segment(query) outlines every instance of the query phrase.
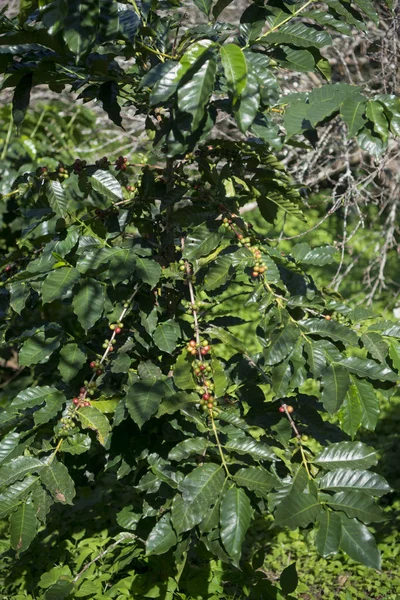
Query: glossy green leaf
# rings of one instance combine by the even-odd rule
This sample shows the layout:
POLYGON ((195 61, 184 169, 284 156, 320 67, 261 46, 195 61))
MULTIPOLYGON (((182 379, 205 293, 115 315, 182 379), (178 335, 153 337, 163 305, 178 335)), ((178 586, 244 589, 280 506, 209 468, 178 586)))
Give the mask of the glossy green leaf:
POLYGON ((350 384, 350 379, 346 369, 337 365, 329 365, 322 374, 321 381, 323 388, 321 396, 321 400, 326 410, 331 414, 338 411, 343 402, 350 384))
POLYGON ((20 314, 25 307, 27 299, 29 298, 31 290, 30 286, 24 282, 20 282, 16 281, 11 283, 9 287, 10 297, 10 305, 14 311, 20 314))
POLYGON ((129 278, 134 272, 136 265, 136 256, 131 249, 120 249, 112 256, 109 267, 109 276, 114 288, 119 283, 129 278))
POLYGON ((306 527, 308 524, 317 520, 321 510, 321 506, 318 500, 312 495, 301 492, 299 493, 291 493, 284 498, 279 504, 275 514, 275 525, 288 527, 291 529, 295 529, 298 527, 306 527))
POLYGON ((99 442, 103 446, 107 445, 108 437, 110 430, 110 424, 108 419, 101 411, 91 405, 90 407, 81 407, 76 413, 81 423, 82 427, 86 429, 88 428, 96 432, 96 436, 99 442))
POLYGON ((214 88, 215 75, 216 71, 216 60, 212 58, 203 63, 198 70, 192 76, 188 82, 178 88, 178 102, 179 110, 192 116, 191 128, 193 132, 198 128, 205 114, 205 108, 208 103, 214 88))
POLYGON ((377 453, 375 449, 360 442, 341 442, 332 444, 325 448, 315 457, 314 462, 326 469, 336 469, 342 467, 346 469, 368 468, 376 465, 378 460, 377 453))
POLYGON ((377 360, 381 363, 384 363, 388 352, 388 345, 378 333, 368 331, 362 334, 361 340, 365 347, 373 358, 377 360))
POLYGON ((256 460, 276 460, 276 456, 268 445, 257 441, 249 437, 239 437, 237 438, 228 440, 225 445, 226 449, 232 450, 242 455, 246 455, 247 454, 251 456, 256 460))
POLYGON ((19 354, 19 362, 20 366, 27 366, 46 363, 54 351, 60 346, 61 338, 59 335, 52 337, 47 337, 43 331, 27 339, 22 345, 19 354))
POLYGON ((361 413, 360 418, 360 424, 367 429, 373 431, 377 425, 380 409, 379 399, 372 385, 367 381, 358 379, 357 377, 351 376, 352 385, 349 391, 351 391, 353 401, 359 405, 361 413))
POLYGON ((37 532, 38 524, 33 504, 25 502, 12 514, 10 521, 10 539, 11 547, 16 551, 18 555, 23 552, 28 548, 35 537, 37 532))
POLYGON ((389 133, 389 124, 386 117, 384 107, 379 101, 369 100, 366 107, 366 115, 370 120, 372 122, 374 131, 385 141, 387 140, 389 133))
POLYGON ((141 428, 145 422, 149 420, 151 416, 155 414, 161 401, 165 395, 164 383, 161 381, 156 381, 152 380, 146 380, 138 381, 128 388, 125 399, 126 405, 129 413, 134 422, 141 428))
POLYGON ((331 37, 325 31, 316 29, 301 22, 283 24, 276 31, 268 32, 260 38, 259 42, 266 42, 269 44, 288 44, 299 47, 321 48, 332 43, 331 37))
POLYGON ((264 353, 265 362, 269 365, 275 365, 285 359, 292 350, 300 335, 300 329, 295 325, 290 323, 282 329, 275 332, 271 335, 271 343, 264 353))
POLYGON ((186 502, 178 493, 173 500, 171 510, 171 518, 174 529, 178 535, 192 529, 202 521, 202 511, 194 510, 191 502, 186 502))
POLYGON ((5 435, 4 435, 0 441, 0 464, 6 461, 16 450, 21 439, 21 434, 17 432, 12 431, 5 435))
POLYGON ((370 19, 377 25, 379 24, 379 16, 376 10, 375 11, 374 3, 370 0, 354 0, 354 3, 364 12, 366 16, 370 19))
POLYGON ((150 285, 152 288, 156 286, 161 276, 161 267, 156 261, 138 256, 136 258, 135 274, 138 279, 150 285))
POLYGON ((348 137, 354 137, 358 133, 365 123, 364 113, 366 106, 366 98, 355 91, 353 94, 349 94, 343 102, 341 103, 340 114, 345 124, 347 125, 348 137))
POLYGON ((60 298, 61 298, 71 290, 74 285, 80 278, 80 274, 78 270, 73 267, 61 267, 49 273, 44 282, 42 288, 42 293, 43 303, 48 303, 60 298))
POLYGON ((204 15, 209 16, 212 4, 212 0, 193 0, 195 4, 204 15))
POLYGON ((218 257, 216 261, 212 263, 204 279, 204 290, 211 291, 217 289, 226 283, 230 277, 232 270, 232 261, 230 255, 218 257))
POLYGON ((337 248, 330 246, 321 246, 313 249, 310 249, 302 255, 300 259, 295 259, 299 262, 303 264, 317 266, 324 266, 333 262, 334 262, 334 256, 337 252, 337 248))
POLYGON ((74 296, 72 304, 74 312, 77 316, 80 323, 85 331, 86 332, 93 327, 102 315, 105 301, 105 291, 103 286, 97 281, 91 278, 83 278, 79 283, 79 287, 74 296))
POLYGON ((358 394, 355 386, 350 386, 339 415, 340 423, 343 431, 353 439, 361 425, 362 411, 358 394))
POLYGON ((89 179, 90 183, 94 190, 102 195, 111 202, 116 202, 123 199, 121 186, 119 182, 109 171, 99 169, 92 173, 89 179))
POLYGON ((56 416, 62 409, 66 401, 65 395, 61 391, 57 391, 53 393, 48 395, 45 400, 45 405, 38 410, 34 414, 34 421, 35 425, 40 425, 46 423, 56 416))
POLYGON ((234 475, 234 479, 238 486, 245 487, 249 490, 254 492, 258 496, 262 498, 267 498, 269 493, 278 482, 277 478, 270 473, 265 469, 261 467, 249 467, 247 468, 242 468, 234 475))
POLYGON ((230 43, 221 47, 221 60, 228 88, 233 97, 234 103, 239 99, 247 84, 247 66, 245 57, 240 47, 235 44, 230 43))
POLYGON ((375 540, 365 525, 361 524, 355 519, 350 519, 341 513, 341 533, 340 548, 355 560, 369 567, 380 570, 381 566, 381 560, 379 551, 376 546, 375 540))
POLYGON ((146 554, 154 554, 159 555, 163 554, 176 544, 177 540, 176 535, 171 524, 170 514, 165 514, 160 519, 150 532, 146 542, 146 554))
POLYGON ((350 490, 343 492, 339 492, 333 495, 330 501, 328 501, 328 505, 336 511, 344 511, 349 518, 356 518, 366 524, 373 522, 380 522, 385 520, 384 514, 381 508, 376 505, 374 499, 365 493, 350 490))
POLYGON ((49 491, 56 502, 72 505, 76 493, 74 483, 69 473, 67 467, 63 464, 54 458, 40 471, 40 477, 43 484, 49 491))
POLYGON ((356 333, 346 326, 339 323, 333 320, 327 321, 325 319, 309 318, 299 322, 304 329, 305 332, 323 337, 327 337, 333 340, 347 343, 355 346, 358 342, 358 337, 356 333))
POLYGON ((213 504, 221 491, 224 481, 224 472, 222 467, 213 463, 207 463, 202 466, 197 467, 187 475, 179 484, 179 488, 185 501, 193 504, 193 510, 200 511, 203 513, 203 518, 211 504, 213 504))
POLYGON ((319 482, 319 488, 337 491, 354 491, 364 492, 372 495, 381 496, 391 491, 390 487, 384 478, 377 474, 366 470, 358 469, 351 469, 341 468, 330 471, 321 478, 319 482))
POLYGON ((96 0, 68 0, 68 11, 64 21, 64 29, 63 31, 64 39, 69 49, 76 57, 77 62, 89 51, 93 44, 96 36, 96 19, 98 15, 98 5, 96 0))
POLYGON ((320 377, 324 371, 326 366, 326 359, 324 351, 321 347, 311 340, 307 340, 304 345, 305 352, 307 356, 307 363, 312 374, 316 379, 320 377))
POLYGON ((259 82, 250 64, 247 68, 248 69, 246 85, 240 96, 240 100, 236 103, 234 115, 238 126, 242 133, 246 133, 251 126, 257 114, 260 102, 259 82))
POLYGON ((341 522, 339 514, 325 510, 321 512, 318 520, 319 526, 316 538, 316 547, 318 552, 323 558, 337 553, 339 549, 340 538, 341 534, 341 522))
POLYGON ((3 465, 0 469, 0 487, 7 487, 14 483, 15 481, 23 479, 28 474, 37 473, 44 467, 43 463, 34 457, 20 456, 3 465))
POLYGON ((233 348, 242 353, 246 353, 246 347, 244 343, 235 336, 225 329, 221 327, 210 325, 205 329, 205 333, 207 333, 216 338, 221 342, 229 347, 233 348))
POLYGON ((252 519, 253 512, 250 501, 243 489, 235 487, 231 487, 223 495, 220 508, 220 521, 221 531, 220 536, 225 549, 235 565, 238 566, 242 551, 243 542, 248 528, 252 519))
POLYGON ((58 581, 47 590, 44 596, 44 600, 64 600, 73 590, 74 586, 73 582, 71 582, 69 577, 61 577, 58 581))
POLYGON ((35 476, 28 476, 21 481, 14 482, 12 486, 8 487, 4 492, 0 494, 0 519, 4 519, 7 515, 17 509, 20 504, 28 495, 37 484, 39 478, 35 476))
POLYGON ((72 343, 64 345, 60 352, 60 357, 58 365, 58 369, 62 377, 63 381, 68 382, 75 377, 86 363, 86 355, 76 343, 72 343))
POLYGON ((397 343, 393 341, 391 341, 389 349, 389 354, 391 359, 393 363, 393 367, 399 372, 400 372, 400 344, 397 343))
POLYGON ((209 254, 215 250, 224 235, 222 228, 218 229, 210 229, 208 225, 203 223, 191 231, 187 236, 183 253, 183 257, 189 261, 196 259, 209 254))
POLYGON ((178 357, 178 358, 173 369, 173 375, 175 384, 179 389, 186 390, 192 390, 196 389, 196 384, 193 378, 192 371, 191 363, 186 347, 178 357))
POLYGON ((49 204, 52 209, 57 215, 61 217, 65 217, 67 213, 67 199, 63 187, 59 181, 48 180, 45 184, 45 188, 46 196, 48 200, 49 204))
POLYGON ((176 349, 176 345, 178 340, 180 336, 180 326, 175 320, 169 320, 162 323, 159 323, 154 332, 153 337, 155 343, 159 349, 170 354, 172 354, 176 349))
POLYGON ((340 363, 343 366, 349 371, 360 377, 364 377, 374 379, 378 379, 382 381, 390 381, 395 382, 398 380, 399 376, 387 366, 383 366, 378 364, 372 360, 361 358, 354 356, 343 359, 340 363))
POLYGON ((171 460, 179 461, 184 460, 188 458, 193 455, 202 455, 210 445, 209 441, 203 438, 189 438, 191 439, 186 439, 180 442, 169 452, 168 457, 171 460))

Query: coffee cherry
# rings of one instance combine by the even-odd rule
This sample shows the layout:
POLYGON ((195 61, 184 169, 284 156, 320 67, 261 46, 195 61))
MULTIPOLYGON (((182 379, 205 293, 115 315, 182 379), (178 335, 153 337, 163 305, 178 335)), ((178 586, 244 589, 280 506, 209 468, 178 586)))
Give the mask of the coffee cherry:
POLYGON ((329 315, 324 315, 324 319, 329 321, 329 319, 330 321, 332 317, 329 315))
POLYGON ((73 400, 74 405, 78 405, 80 402, 79 398, 76 398, 76 396, 73 400))
POLYGON ((259 274, 258 272, 254 271, 252 273, 252 277, 255 278, 257 278, 259 274))
POLYGON ((81 387, 80 389, 80 393, 82 394, 86 393, 87 389, 86 387, 81 387))
POLYGON ((89 365, 91 367, 89 368, 95 369, 97 366, 97 362, 95 361, 91 361, 89 365))
POLYGON ((189 342, 189 346, 192 348, 196 348, 197 346, 197 344, 195 340, 190 340, 189 342))
POLYGON ((289 405, 286 408, 287 412, 289 413, 293 413, 294 409, 293 406, 289 405))
POLYGON ((114 349, 112 345, 110 345, 109 347, 108 345, 109 352, 113 352, 114 349))
POLYGON ((211 396, 207 393, 204 393, 202 397, 202 399, 206 401, 210 400, 211 396))
POLYGON ((91 406, 91 405, 90 401, 85 401, 83 404, 83 406, 91 406))
POLYGON ((199 368, 200 370, 201 371, 205 371, 207 367, 203 364, 201 364, 199 368))
POLYGON ((101 375, 103 374, 103 370, 100 368, 96 370, 96 375, 100 376, 101 375))
POLYGON ((278 410, 279 410, 280 413, 285 413, 285 405, 281 405, 283 406, 280 406, 278 410))
POLYGON ((213 409, 213 402, 212 404, 211 402, 207 404, 208 409, 213 409))
POLYGON ((115 330, 115 334, 120 334, 122 330, 121 329, 119 326, 116 326, 114 332, 115 330))

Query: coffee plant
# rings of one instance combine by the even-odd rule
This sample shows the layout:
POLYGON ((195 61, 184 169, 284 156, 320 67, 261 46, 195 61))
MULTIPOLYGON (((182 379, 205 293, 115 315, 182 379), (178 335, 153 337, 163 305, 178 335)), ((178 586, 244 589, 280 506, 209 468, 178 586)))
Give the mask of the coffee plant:
POLYGON ((74 528, 79 531, 83 506, 95 521, 111 515, 106 549, 83 551, 76 570, 49 563, 25 596, 16 584, 14 598, 223 598, 230 593, 255 599, 290 597, 298 582, 293 563, 274 585, 263 571, 263 536, 271 536, 277 528, 317 528, 316 545, 322 558, 342 552, 376 570, 382 566, 370 525, 385 520, 376 499, 391 491, 385 479, 370 469, 377 465, 378 451, 355 439, 360 428, 375 429, 381 398, 391 398, 400 371, 400 325, 380 319, 369 308, 347 306, 336 292, 318 289, 306 269, 335 261, 335 247, 294 243, 290 255, 280 252, 278 241, 260 234, 240 209, 253 200, 269 224, 282 212, 306 221, 305 190, 294 184, 278 156, 288 143, 307 146, 332 119, 342 119, 349 135, 376 158, 384 152, 390 136, 400 134, 400 99, 331 80, 329 60, 322 53, 336 35, 366 30, 369 21, 378 21, 375 5, 371 0, 252 3, 239 15, 229 0, 117 2, 113 0, 21 0, 18 17, 0 16, 2 89, 12 89, 12 116, 17 129, 29 115, 31 89, 43 83, 58 94, 66 87, 86 102, 97 100, 117 127, 123 125, 123 109, 132 105, 143 119, 154 150, 148 164, 130 163, 130 156, 100 156, 93 162, 56 153, 28 170, 22 157, 15 180, 3 194, 7 254, 1 260, 1 364, 18 357, 18 369, 3 392, 0 452, 0 514, 9 520, 9 541, 4 549, 11 564, 21 561, 30 547, 50 552, 55 514, 61 520, 76 507, 74 528), (314 73, 322 83, 306 92, 285 95, 280 87, 287 72, 314 73), (187 28, 185 10, 198 11, 200 24, 187 28), (229 133, 215 126, 219 117, 229 118, 229 133), (97 561, 104 561, 104 570, 96 573, 97 561), (232 298, 241 309, 232 313, 232 298), (223 11, 235 17, 227 23, 223 11))

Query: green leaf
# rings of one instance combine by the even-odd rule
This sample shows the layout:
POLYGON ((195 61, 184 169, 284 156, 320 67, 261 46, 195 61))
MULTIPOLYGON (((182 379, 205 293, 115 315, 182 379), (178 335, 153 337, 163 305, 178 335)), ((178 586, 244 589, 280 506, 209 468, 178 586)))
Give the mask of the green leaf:
POLYGON ((61 393, 57 388, 50 386, 33 386, 35 387, 30 387, 20 392, 14 399, 12 403, 13 407, 19 410, 23 410, 29 408, 37 407, 43 405, 52 395, 56 395, 61 393))
POLYGON ((172 527, 170 516, 169 514, 164 514, 150 532, 146 542, 146 555, 152 554, 161 555, 168 551, 171 547, 175 545, 177 541, 176 535, 172 527))
POLYGON ((180 327, 178 323, 171 319, 169 320, 158 324, 153 334, 153 338, 154 342, 159 349, 172 355, 176 348, 177 341, 180 336, 180 327))
POLYGON ((47 590, 44 596, 44 600, 63 600, 73 591, 74 585, 68 577, 61 577, 58 581, 47 590))
POLYGON ((152 379, 146 380, 134 382, 133 385, 128 388, 125 399, 127 408, 130 415, 133 420, 138 426, 141 429, 144 423, 148 421, 151 416, 155 414, 165 394, 165 389, 163 381, 156 381, 152 379))
POLYGON ((358 337, 356 333, 347 327, 333 320, 327 321, 325 319, 315 318, 310 318, 298 322, 308 334, 318 335, 322 337, 327 337, 335 341, 343 342, 355 346, 358 344, 358 337))
POLYGON ((375 359, 382 363, 385 363, 386 358, 388 351, 388 345, 378 333, 367 331, 361 335, 361 340, 365 347, 374 359, 375 359))
POLYGON ((76 57, 78 63, 82 56, 89 52, 96 38, 98 13, 98 4, 96 0, 69 0, 67 5, 68 11, 65 17, 63 31, 64 39, 69 49, 76 57))
POLYGON ((122 128, 122 119, 120 114, 121 110, 117 100, 119 90, 118 85, 115 81, 107 81, 102 83, 99 89, 97 97, 102 104, 103 110, 106 111, 109 117, 113 123, 122 128))
POLYGON ((204 15, 209 16, 212 4, 212 0, 193 0, 195 4, 204 15))
POLYGON ((189 261, 194 260, 209 254, 216 249, 218 245, 224 236, 224 232, 221 228, 216 230, 214 229, 210 229, 206 223, 203 223, 191 231, 187 236, 183 253, 183 257, 189 261))
POLYGON ((61 391, 57 391, 53 393, 48 395, 45 400, 45 405, 34 413, 34 421, 35 425, 40 425, 48 422, 60 412, 66 400, 65 395, 61 391))
POLYGON ((296 569, 296 563, 292 563, 282 571, 279 581, 281 587, 284 594, 289 594, 293 593, 296 589, 298 584, 298 575, 296 569))
POLYGON ((228 386, 228 382, 224 367, 220 360, 213 356, 211 359, 212 374, 213 378, 215 396, 217 397, 223 396, 228 386))
POLYGON ((206 328, 204 332, 213 336, 220 340, 223 344, 236 350, 242 353, 246 353, 246 347, 244 343, 233 335, 228 330, 212 325, 211 325, 206 328))
POLYGON ((245 57, 240 47, 235 44, 230 43, 221 47, 220 54, 228 89, 232 95, 234 103, 239 99, 247 84, 247 65, 245 57))
POLYGON ((3 436, 0 442, 0 464, 7 460, 13 453, 16 449, 21 439, 21 433, 11 431, 7 434, 3 436))
POLYGON ((196 389, 196 384, 193 378, 191 364, 187 350, 184 347, 184 349, 178 358, 173 369, 173 376, 175 385, 180 389, 185 390, 192 390, 196 389))
POLYGON ((391 491, 390 487, 384 478, 377 474, 366 470, 356 469, 339 468, 328 472, 319 480, 319 488, 337 491, 341 491, 364 492, 372 495, 381 496, 391 491))
POLYGON ((312 340, 307 340, 304 345, 305 352, 307 356, 307 363, 311 372, 315 379, 317 379, 321 376, 325 369, 326 365, 326 360, 325 353, 321 347, 321 346, 316 343, 312 340))
POLYGON ((322 374, 321 381, 323 388, 321 396, 321 400, 326 410, 332 414, 338 411, 343 402, 350 384, 350 378, 345 368, 335 365, 329 365, 322 374))
POLYGON ((42 364, 47 362, 51 355, 59 346, 61 342, 61 336, 49 337, 46 338, 46 334, 44 332, 40 332, 25 341, 21 347, 19 354, 19 362, 20 366, 29 366, 37 364, 42 364))
MULTIPOLYGON (((301 257, 297 258, 294 252, 293 253, 294 257, 296 261, 302 264, 317 266, 324 266, 333 262, 334 262, 334 256, 337 251, 336 247, 330 246, 322 246, 313 249, 309 248, 301 257)), ((297 244, 294 249, 295 250, 301 244, 297 244)))
POLYGON ((300 336, 300 329, 295 325, 290 323, 282 329, 275 332, 271 335, 271 342, 268 348, 265 350, 264 355, 265 361, 267 365, 275 365, 285 359, 292 350, 297 341, 300 336))
POLYGON ((112 203, 123 199, 122 191, 121 186, 119 182, 109 171, 99 169, 92 173, 89 179, 90 183, 94 190, 99 193, 112 203))
POLYGON ((348 129, 348 138, 354 137, 358 133, 365 123, 366 121, 363 115, 366 107, 366 98, 357 92, 357 88, 355 88, 354 93, 348 95, 341 105, 340 114, 348 129))
POLYGON ((370 19, 377 25, 379 24, 379 16, 374 7, 374 3, 370 0, 354 0, 354 3, 364 12, 366 16, 370 19))
POLYGON ((363 468, 368 468, 377 464, 377 450, 360 442, 340 442, 332 444, 324 449, 315 457, 314 462, 326 469, 335 469, 342 467, 346 469, 363 468))
POLYGON ((362 411, 358 394, 355 386, 350 386, 342 407, 339 417, 342 429, 346 433, 347 433, 353 440, 361 424, 362 411))
POLYGON ((212 10, 212 12, 214 19, 217 19, 218 17, 221 13, 227 6, 233 2, 233 0, 217 0, 217 1, 212 10))
POLYGON ((40 475, 41 481, 46 488, 48 489, 55 501, 59 502, 62 504, 67 504, 72 505, 76 493, 74 483, 70 475, 66 466, 62 463, 53 458, 54 459, 41 470, 40 475))
POLYGON ((383 366, 378 364, 372 360, 361 358, 354 356, 343 359, 340 363, 343 366, 352 373, 361 377, 376 379, 383 381, 389 381, 396 382, 399 378, 399 376, 387 366, 383 366))
POLYGON ((192 510, 201 513, 203 519, 206 514, 211 504, 215 502, 222 488, 224 481, 224 472, 221 466, 213 463, 207 463, 202 466, 198 466, 191 472, 180 482, 179 489, 185 502, 190 502, 192 505, 192 510))
POLYGON ((207 291, 211 291, 217 289, 226 283, 230 277, 232 269, 232 260, 230 256, 225 256, 219 257, 216 261, 212 263, 208 271, 205 276, 204 281, 204 289, 207 291))
POLYGON ((331 499, 327 502, 330 507, 337 511, 344 511, 349 518, 356 518, 364 523, 379 522, 385 521, 385 517, 381 508, 375 504, 374 498, 364 493, 351 490, 350 491, 340 492, 333 495, 331 499))
POLYGON ((173 526, 177 534, 179 535, 184 532, 191 530, 202 521, 202 513, 198 511, 194 511, 191 503, 184 500, 181 495, 177 494, 173 500, 171 510, 171 517, 173 526))
POLYGON ((232 450, 240 454, 246 455, 247 454, 251 456, 256 460, 276 460, 276 457, 270 447, 263 443, 257 441, 252 438, 248 437, 240 437, 228 440, 225 445, 226 449, 232 450))
POLYGON ((291 529, 295 529, 298 527, 306 527, 308 524, 317 520, 321 510, 321 506, 318 500, 311 494, 300 492, 290 493, 280 502, 275 513, 275 525, 280 526, 286 526, 291 529))
POLYGON ((62 377, 63 381, 68 383, 70 381, 75 377, 86 363, 86 355, 76 343, 70 343, 72 344, 67 344, 60 350, 60 357, 58 365, 58 369, 62 377))
POLYGON ((216 60, 212 58, 203 63, 197 71, 192 76, 188 82, 178 88, 178 105, 180 110, 185 113, 189 113, 192 117, 191 130, 194 131, 198 128, 205 114, 205 108, 208 103, 214 88, 215 75, 216 71, 216 60))
POLYGON ((268 498, 268 494, 278 482, 277 478, 262 467, 253 467, 242 468, 234 475, 234 479, 238 486, 246 487, 249 490, 254 492, 258 496, 266 499, 268 498))
POLYGON ((349 391, 351 390, 352 398, 360 407, 361 414, 360 417, 360 424, 367 429, 373 431, 377 424, 380 410, 379 405, 379 399, 372 385, 367 381, 359 379, 353 376, 351 376, 352 385, 349 391))
POLYGON ((19 314, 20 314, 25 307, 26 302, 30 295, 31 289, 29 285, 23 282, 16 281, 11 283, 9 287, 10 297, 10 305, 13 310, 19 314))
POLYGON ((203 438, 189 438, 191 439, 186 439, 180 442, 169 452, 168 457, 169 460, 181 461, 186 459, 193 455, 202 455, 205 450, 210 446, 210 442, 203 438))
MULTIPOLYGON (((271 376, 272 388, 274 392, 274 398, 276 399, 285 397, 292 377, 292 368, 287 359, 274 368, 271 376)), ((296 371, 295 367, 293 371, 296 371)))
POLYGON ((99 442, 103 446, 107 445, 108 437, 110 430, 110 424, 108 419, 101 411, 92 406, 89 407, 81 407, 76 413, 84 429, 90 428, 96 432, 96 436, 99 442))
POLYGON ((148 284, 153 288, 158 282, 161 276, 161 268, 159 264, 154 260, 143 258, 137 255, 136 261, 135 274, 138 279, 148 284))
POLYGON ((379 135, 383 141, 387 140, 389 133, 389 125, 385 113, 384 107, 379 101, 369 100, 367 104, 366 111, 366 115, 370 120, 372 122, 375 133, 379 135))
POLYGON ((48 180, 45 184, 45 192, 50 206, 57 216, 64 218, 67 214, 67 200, 64 191, 63 187, 59 181, 48 180))
POLYGON ((316 545, 318 553, 323 557, 326 557, 337 553, 339 549, 340 538, 341 534, 341 522, 339 514, 325 510, 321 512, 318 520, 319 522, 319 527, 316 538, 316 545))
POLYGON ((242 133, 246 133, 251 126, 257 114, 260 102, 259 82, 253 70, 251 65, 248 65, 247 82, 238 102, 236 104, 234 113, 237 124, 242 133))
POLYGON ((389 350, 389 354, 391 359, 393 363, 393 367, 399 372, 400 372, 400 344, 399 344, 392 340, 390 344, 389 350))
POLYGON ((359 133, 357 137, 358 143, 363 150, 368 153, 378 158, 381 156, 387 147, 387 142, 384 142, 381 137, 376 134, 368 125, 368 123, 359 133))
POLYGON ((30 97, 32 85, 33 77, 33 72, 24 74, 15 87, 12 103, 12 114, 15 125, 19 128, 23 121, 28 107, 30 102, 30 97))
POLYGON ((24 478, 26 474, 37 473, 45 466, 42 462, 37 459, 32 457, 20 456, 3 465, 0 469, 0 487, 8 487, 16 481, 24 478))
POLYGON ((119 283, 129 278, 135 272, 137 257, 131 249, 120 249, 112 256, 109 267, 109 276, 114 288, 119 283))
POLYGON ((38 526, 38 522, 33 504, 24 502, 12 515, 10 521, 10 539, 11 547, 16 551, 18 555, 29 547, 36 535, 38 526))
POLYGON ((365 525, 361 524, 355 519, 350 519, 341 513, 341 533, 340 548, 355 560, 369 567, 380 570, 381 566, 381 560, 379 551, 376 546, 375 540, 365 525))
POLYGON ((7 489, 4 493, 0 494, 0 519, 4 519, 7 515, 17 509, 21 501, 25 499, 32 490, 37 484, 39 478, 34 476, 28 476, 21 481, 14 482, 12 486, 7 489))
POLYGON ((74 312, 77 316, 80 323, 85 331, 86 332, 93 327, 93 326, 103 314, 105 299, 105 288, 97 280, 90 278, 83 278, 79 283, 79 288, 74 296, 72 304, 74 312))
POLYGON ((78 270, 73 267, 61 267, 49 273, 44 282, 42 288, 42 295, 43 303, 47 303, 52 302, 57 299, 61 298, 71 290, 74 285, 80 278, 80 274, 78 270))
POLYGON ((235 487, 231 487, 223 495, 220 508, 220 521, 221 531, 220 536, 225 549, 235 565, 238 566, 241 555, 243 542, 248 528, 252 519, 253 512, 250 501, 243 489, 235 487))
POLYGON ((321 48, 332 44, 332 40, 329 34, 322 30, 318 30, 309 25, 301 22, 284 24, 276 31, 268 32, 258 40, 261 43, 266 42, 269 44, 287 44, 299 47, 321 48))

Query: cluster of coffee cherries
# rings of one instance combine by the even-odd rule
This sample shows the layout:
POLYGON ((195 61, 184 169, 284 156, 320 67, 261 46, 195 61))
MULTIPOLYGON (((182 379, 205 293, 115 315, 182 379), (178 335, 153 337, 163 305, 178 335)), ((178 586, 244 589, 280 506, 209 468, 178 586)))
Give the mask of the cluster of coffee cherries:
POLYGON ((251 251, 254 257, 254 263, 252 269, 252 277, 256 278, 265 273, 268 268, 262 260, 262 254, 258 245, 252 245, 250 237, 244 237, 241 233, 237 234, 238 244, 247 248, 251 251))
POLYGON ((206 340, 202 340, 199 345, 197 344, 195 340, 190 340, 188 344, 187 345, 187 349, 189 353, 193 356, 197 356, 198 352, 199 351, 202 356, 203 356, 207 355, 210 351, 210 346, 208 341, 206 340))
POLYGON ((71 430, 75 429, 75 423, 73 419, 74 410, 71 406, 67 410, 67 414, 60 419, 59 422, 59 428, 60 426, 59 435, 62 437, 67 437, 71 430))
POLYGON ((87 161, 86 160, 82 160, 78 158, 74 161, 73 165, 73 169, 74 173, 79 175, 87 165, 87 161))
POLYGON ((136 189, 136 187, 132 185, 127 184, 125 188, 127 192, 133 193, 136 189))
POLYGON ((127 157, 123 157, 122 155, 120 156, 119 156, 115 162, 115 166, 116 170, 126 171, 124 170, 126 170, 128 165, 129 165, 127 157))
POLYGON ((59 163, 58 167, 57 168, 57 174, 60 181, 69 177, 69 175, 68 171, 63 164, 64 163, 59 163))
POLYGON ((278 409, 280 413, 285 413, 286 411, 289 413, 293 413, 294 410, 293 406, 284 404, 282 404, 278 409))
POLYGON ((196 300, 196 301, 192 303, 193 302, 182 300, 182 305, 187 313, 192 313, 196 311, 197 312, 207 306, 208 306, 208 302, 200 301, 196 300))
POLYGON ((103 374, 103 370, 101 366, 100 361, 94 360, 89 363, 90 368, 94 371, 97 376, 99 376, 103 374))
POLYGON ((84 382, 84 386, 81 387, 79 391, 80 392, 78 397, 73 398, 72 403, 77 407, 90 406, 91 404, 89 400, 87 399, 87 395, 91 396, 95 395, 97 390, 97 386, 95 382, 86 380, 84 382))
POLYGON ((105 156, 95 161, 95 165, 100 168, 104 169, 108 167, 110 164, 110 162, 107 156, 105 156))

